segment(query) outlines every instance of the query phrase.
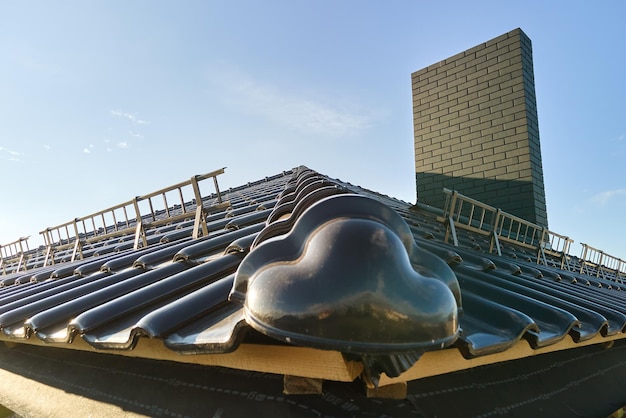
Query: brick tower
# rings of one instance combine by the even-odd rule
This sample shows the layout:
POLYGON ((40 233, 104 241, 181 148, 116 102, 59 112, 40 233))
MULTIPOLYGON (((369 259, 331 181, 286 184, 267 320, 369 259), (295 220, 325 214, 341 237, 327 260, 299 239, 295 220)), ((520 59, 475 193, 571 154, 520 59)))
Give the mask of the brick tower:
POLYGON ((547 226, 548 222, 544 188, 534 82, 531 41, 520 28, 510 32, 439 62, 412 74, 416 176, 418 201, 442 208, 446 199, 441 189, 446 187, 540 225, 547 226))

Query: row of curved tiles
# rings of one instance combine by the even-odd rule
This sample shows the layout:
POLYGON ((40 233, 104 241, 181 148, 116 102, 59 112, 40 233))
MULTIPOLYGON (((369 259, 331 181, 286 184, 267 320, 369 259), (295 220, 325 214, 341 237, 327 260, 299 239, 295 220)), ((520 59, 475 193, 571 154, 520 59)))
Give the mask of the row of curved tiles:
MULTIPOLYGON (((83 338, 97 348, 131 348, 136 337, 145 332, 139 327, 126 328, 126 324, 139 323, 144 316, 172 302, 179 306, 181 297, 199 290, 219 280, 222 287, 240 262, 244 250, 238 238, 253 237, 260 230, 276 195, 283 189, 288 177, 278 176, 274 179, 239 191, 235 190, 227 195, 232 205, 228 210, 208 217, 209 236, 194 240, 184 237, 176 241, 157 244, 135 251, 118 248, 115 253, 87 258, 78 262, 61 264, 4 276, 0 290, 0 326, 4 336, 19 339, 35 337, 47 342, 71 342, 77 333, 83 334, 83 338), (112 307, 116 315, 104 313, 112 307)), ((154 234, 160 241, 168 235, 154 234)), ((150 332, 159 333, 158 328, 152 327, 150 332)), ((184 322, 182 316, 174 316, 184 322)), ((208 289, 212 293, 214 286, 208 289)))
MULTIPOLYGON (((233 191, 228 196, 232 204, 230 211, 214 215, 209 221, 210 235, 193 241, 186 236, 136 251, 126 250, 90 258, 80 262, 6 277, 0 292, 0 329, 5 338, 17 339, 38 338, 46 342, 70 343, 78 336, 98 350, 132 349, 141 336, 161 339, 169 349, 184 353, 224 353, 234 350, 246 338, 261 338, 262 333, 276 340, 339 350, 350 356, 356 355, 375 374, 383 371, 390 375, 397 375, 412 365, 423 351, 441 348, 453 344, 468 358, 504 351, 525 338, 533 348, 545 347, 570 337, 576 343, 598 336, 610 336, 624 331, 626 324, 626 294, 619 285, 517 259, 489 255, 477 250, 447 245, 439 239, 440 229, 431 213, 411 210, 409 204, 349 185, 301 168, 289 176, 280 176, 233 191), (252 255, 280 247, 280 237, 305 235, 307 231, 319 231, 319 226, 295 227, 302 215, 319 202, 355 192, 385 205, 389 212, 376 206, 376 222, 391 230, 396 230, 401 243, 396 252, 406 251, 413 268, 427 278, 431 271, 439 269, 437 294, 445 294, 440 303, 452 311, 443 322, 435 324, 442 330, 437 344, 424 345, 414 341, 403 351, 397 348, 407 342, 396 336, 385 336, 391 348, 385 351, 385 344, 358 344, 337 342, 338 336, 301 335, 293 322, 280 322, 275 330, 260 318, 254 304, 249 302, 250 277, 265 268, 252 255), (406 242, 404 228, 391 218, 400 214, 417 248, 406 242), (419 266, 414 260, 424 260, 424 249, 437 256, 419 266), (440 263, 450 266, 453 276, 449 278, 440 263), (394 338, 401 342, 392 347, 394 338)), ((344 216, 369 221, 375 217, 353 212, 353 205, 366 206, 352 196, 344 196, 344 200, 334 199, 336 208, 323 211, 325 217, 332 210, 344 213, 343 202, 352 208, 344 216)), ((331 250, 340 257, 332 265, 334 269, 359 265, 348 262, 349 253, 341 249, 355 244, 350 240, 331 250)), ((374 312, 358 325, 365 328, 355 338, 377 333, 382 329, 374 312)), ((321 290, 330 295, 341 291, 336 283, 325 283, 321 290)), ((317 323, 324 323, 325 318, 337 319, 327 312, 317 312, 317 323)), ((399 332, 409 324, 397 321, 405 312, 394 312, 393 323, 400 323, 399 332)), ((300 242, 312 243, 306 235, 300 242)), ((413 334, 424 331, 417 326, 413 334)))

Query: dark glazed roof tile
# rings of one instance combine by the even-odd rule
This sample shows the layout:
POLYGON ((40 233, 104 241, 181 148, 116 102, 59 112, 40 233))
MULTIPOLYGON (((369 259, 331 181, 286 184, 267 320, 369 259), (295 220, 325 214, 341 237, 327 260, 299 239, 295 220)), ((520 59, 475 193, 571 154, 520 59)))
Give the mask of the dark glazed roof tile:
POLYGON ((532 318, 522 312, 500 304, 466 290, 463 290, 464 314, 461 319, 462 333, 457 345, 465 357, 470 358, 505 351, 511 347, 529 331, 539 332, 539 328, 532 318))
POLYGON ((59 292, 54 289, 49 296, 44 298, 40 297, 30 303, 24 304, 24 300, 19 301, 21 306, 4 313, 0 316, 0 326, 4 334, 16 338, 27 338, 29 329, 24 322, 32 316, 45 310, 74 299, 91 293, 98 290, 134 276, 143 272, 137 268, 112 275, 107 275, 102 277, 97 280, 77 281, 70 282, 67 290, 59 292))
POLYGON ((173 263, 158 269, 144 272, 142 268, 138 272, 142 274, 135 275, 80 297, 68 301, 36 314, 25 322, 25 326, 32 331, 37 333, 39 338, 48 342, 68 342, 69 338, 65 332, 64 336, 60 331, 50 332, 45 329, 60 324, 61 328, 68 329, 67 324, 76 316, 88 310, 120 297, 131 292, 190 268, 187 263, 173 263), (48 336, 55 335, 54 339, 48 336))
POLYGON ((229 230, 234 230, 239 229, 255 224, 262 223, 267 217, 271 213, 272 209, 265 209, 249 213, 233 218, 224 227, 229 230))
POLYGON ((227 353, 235 350, 244 337, 244 335, 248 328, 241 305, 234 303, 229 303, 220 306, 210 311, 206 311, 206 315, 198 318, 169 335, 164 341, 165 346, 176 351, 187 354, 227 353))
MULTIPOLYGON (((576 304, 561 299, 556 296, 538 289, 534 289, 525 285, 523 281, 515 283, 513 276, 504 275, 497 277, 486 274, 474 275, 486 283, 490 283, 500 288, 510 290, 517 294, 529 297, 534 300, 546 303, 556 308, 560 308, 574 315, 579 320, 579 326, 569 329, 575 341, 583 341, 594 337, 606 327, 608 327, 608 322, 606 318, 600 314, 592 310, 576 304)), ((463 271, 460 267, 458 270, 463 271)), ((527 306, 526 310, 530 309, 527 306)))
POLYGON ((49 297, 64 293, 70 291, 76 287, 103 279, 111 275, 108 273, 97 273, 87 278, 76 278, 73 276, 69 278, 35 284, 31 286, 19 286, 20 293, 8 296, 0 301, 2 304, 0 307, 0 327, 3 326, 2 318, 5 313, 11 313, 15 310, 25 306, 27 307, 32 303, 36 303, 49 297))
MULTIPOLYGON (((533 348, 538 348, 555 343, 566 337, 572 328, 580 326, 580 321, 571 313, 557 307, 504 288, 498 287, 481 280, 473 278, 459 272, 457 276, 463 290, 481 295, 490 300, 519 311, 526 312, 540 330, 528 330, 525 336, 533 348)), ((461 321, 462 327, 465 316, 461 321)))
POLYGON ((202 241, 197 241, 180 249, 174 256, 174 261, 183 260, 191 261, 206 257, 217 252, 225 251, 228 247, 232 245, 234 241, 247 237, 251 235, 255 235, 263 228, 263 224, 255 224, 238 230, 232 231, 227 234, 223 231, 224 233, 210 239, 202 241))
POLYGON ((254 212, 260 212, 264 210, 271 210, 273 206, 268 203, 269 207, 258 205, 257 204, 251 205, 249 204, 245 205, 245 204, 238 208, 230 211, 226 213, 225 218, 242 218, 242 215, 249 215, 254 212))
POLYGON ((247 321, 260 332, 291 343, 355 353, 385 353, 443 348, 456 340, 458 331, 457 303, 460 299, 458 285, 448 266, 435 256, 418 249, 407 225, 392 209, 370 198, 351 194, 334 196, 322 199, 306 210, 296 221, 291 231, 285 235, 263 242, 253 249, 238 269, 231 299, 243 302, 247 321))
MULTIPOLYGON (((173 256, 179 251, 187 246, 191 245, 191 240, 185 239, 182 242, 170 243, 165 244, 153 249, 152 251, 147 252, 139 258, 137 258, 131 263, 133 267, 146 269, 153 268, 165 262, 171 261, 173 256)), ((207 238, 200 238, 201 242, 207 238)))
POLYGON ((282 235, 288 233, 293 227, 297 219, 313 204, 326 197, 347 193, 347 190, 336 186, 328 186, 326 181, 322 181, 311 183, 309 188, 302 190, 301 198, 295 201, 291 201, 283 203, 270 214, 267 220, 267 227, 262 230, 253 246, 253 247, 266 240, 274 236, 282 235))
POLYGON ((69 325, 72 331, 82 335, 85 340, 97 348, 112 348, 125 349, 132 348, 134 339, 141 330, 135 325, 147 314, 182 297, 204 285, 211 283, 229 274, 233 273, 241 260, 241 256, 227 255, 219 258, 191 268, 102 304, 77 316, 69 325))
POLYGON ((152 338, 164 338, 173 332, 194 321, 203 316, 209 316, 219 309, 230 304, 227 299, 233 283, 234 275, 231 275, 212 283, 206 285, 162 307, 157 309, 145 316, 137 323, 136 328, 140 329, 147 335, 152 338))
POLYGON ((146 249, 135 251, 125 251, 104 257, 95 261, 90 260, 81 264, 74 270, 74 274, 83 277, 87 276, 92 273, 99 271, 108 272, 118 272, 126 268, 131 266, 134 261, 143 254, 147 253, 154 250, 154 248, 146 248, 146 249))

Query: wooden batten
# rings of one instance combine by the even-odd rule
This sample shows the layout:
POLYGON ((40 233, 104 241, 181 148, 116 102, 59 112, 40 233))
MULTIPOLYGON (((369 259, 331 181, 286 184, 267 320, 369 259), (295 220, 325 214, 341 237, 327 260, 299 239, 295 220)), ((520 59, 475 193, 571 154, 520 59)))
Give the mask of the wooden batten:
MULTIPOLYGON (((352 382, 363 373, 363 364, 355 361, 346 361, 341 352, 303 347, 280 345, 242 344, 234 352, 219 354, 201 354, 183 355, 166 348, 160 340, 145 338, 140 338, 134 350, 96 350, 79 337, 70 344, 58 343, 45 343, 35 337, 26 340, 9 340, 5 338, 0 338, 8 347, 19 347, 21 343, 60 349, 70 349, 125 356, 229 368, 324 380, 352 382)), ((620 333, 609 337, 596 336, 589 340, 576 343, 568 336, 558 343, 539 349, 532 349, 526 340, 520 340, 514 346, 503 352, 469 359, 464 358, 458 349, 452 348, 425 353, 412 367, 397 377, 391 378, 382 373, 377 387, 382 387, 485 365, 539 355, 552 352, 597 344, 610 348, 614 341, 626 338, 626 334, 620 333)))

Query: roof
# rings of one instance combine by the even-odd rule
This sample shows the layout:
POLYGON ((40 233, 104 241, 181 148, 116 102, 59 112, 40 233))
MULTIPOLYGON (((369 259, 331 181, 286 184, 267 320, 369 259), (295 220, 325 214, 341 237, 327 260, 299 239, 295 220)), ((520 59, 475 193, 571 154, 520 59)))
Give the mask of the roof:
POLYGON ((559 268, 559 260, 549 257, 541 260, 525 246, 505 243, 499 256, 488 251, 491 242, 482 235, 458 229, 458 246, 448 245, 441 211, 391 198, 323 175, 303 166, 221 193, 202 200, 208 234, 194 238, 194 213, 180 217, 184 206, 172 207, 167 215, 176 221, 146 230, 145 247, 133 249, 134 234, 83 243, 83 259, 71 261, 73 248, 59 241, 54 265, 42 267, 46 249, 31 250, 26 269, 0 276, 0 339, 9 342, 227 367, 334 381, 352 381, 360 376, 372 387, 379 387, 547 353, 602 344, 606 347, 623 338, 626 324, 626 290, 619 277, 609 280, 559 268))

